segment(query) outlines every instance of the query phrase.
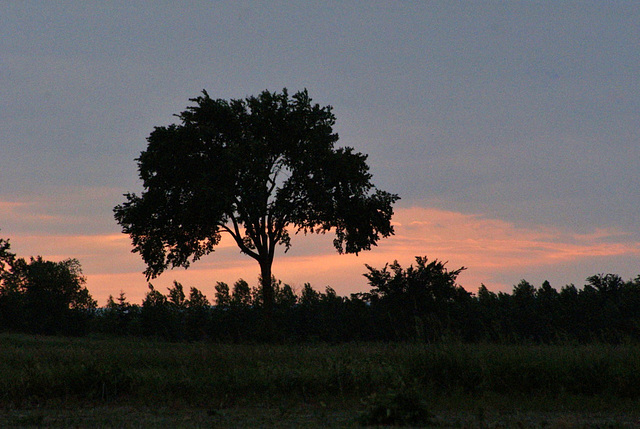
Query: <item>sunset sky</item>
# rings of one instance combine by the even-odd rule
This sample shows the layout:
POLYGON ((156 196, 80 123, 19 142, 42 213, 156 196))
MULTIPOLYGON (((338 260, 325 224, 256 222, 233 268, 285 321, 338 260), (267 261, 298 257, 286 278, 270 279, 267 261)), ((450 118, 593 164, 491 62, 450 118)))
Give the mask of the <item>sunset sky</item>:
MULTIPOLYGON (((13 251, 24 257, 39 255, 52 260, 79 258, 91 293, 103 306, 108 296, 124 291, 131 302, 140 303, 147 289, 143 263, 113 218, 112 207, 124 201, 123 193, 141 191, 135 159, 146 147, 146 140, 153 127, 175 123, 179 114, 203 88, 214 98, 243 98, 265 90, 294 92, 306 88, 314 101, 334 108, 341 145, 366 153, 376 187, 401 195, 394 219, 396 235, 361 255, 337 255, 328 236, 295 236, 289 253, 277 256, 273 275, 299 289, 306 281, 319 290, 330 284, 340 295, 366 290, 365 263, 380 268, 395 259, 407 267, 418 255, 448 261, 448 268, 468 267, 459 277, 460 285, 475 293, 482 282, 491 290, 509 290, 523 278, 538 286, 546 279, 558 288, 571 282, 581 287, 589 275, 614 272, 629 280, 640 272, 640 2, 624 1, 501 2, 497 1, 300 1, 296 2, 152 1, 92 2, 0 1, 0 237, 10 239, 13 251)), ((226 239, 217 251, 186 269, 171 270, 151 282, 163 292, 175 280, 198 288, 213 300, 215 281, 233 282, 241 277, 256 286, 259 267, 226 239)))

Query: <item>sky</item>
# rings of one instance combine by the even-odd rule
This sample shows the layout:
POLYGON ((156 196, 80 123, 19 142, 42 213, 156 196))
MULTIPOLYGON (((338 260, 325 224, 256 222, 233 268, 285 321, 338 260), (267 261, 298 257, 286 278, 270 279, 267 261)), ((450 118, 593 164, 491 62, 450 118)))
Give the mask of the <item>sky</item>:
MULTIPOLYGON (((316 103, 333 106, 340 146, 349 146, 367 155, 375 186, 401 196, 395 207, 395 236, 380 241, 376 249, 356 255, 337 255, 330 236, 295 236, 290 252, 276 256, 273 275, 300 290, 305 281, 321 291, 328 285, 343 295, 368 290, 365 263, 378 269, 395 260, 407 268, 417 255, 449 262, 447 268, 467 267, 457 279, 471 293, 484 283, 490 290, 509 292, 522 278, 539 287, 545 279, 558 289, 566 284, 584 285, 588 275, 616 272, 626 280, 640 275, 640 25, 640 3, 629 1, 401 1, 198 1, 0 1, 0 6, 0 237, 9 239, 14 252, 23 257, 39 255, 52 260, 79 259, 91 293, 103 306, 108 296, 124 292, 131 302, 140 303, 148 289, 142 260, 113 218, 112 207, 125 201, 123 194, 142 191, 135 161, 154 127, 170 125, 204 88, 213 98, 236 99, 271 91, 307 89, 316 103)), ((242 277, 257 286, 259 266, 226 239, 217 250, 189 267, 166 272, 151 282, 162 292, 176 280, 187 288, 196 287, 213 300, 216 281, 232 283, 242 277)))

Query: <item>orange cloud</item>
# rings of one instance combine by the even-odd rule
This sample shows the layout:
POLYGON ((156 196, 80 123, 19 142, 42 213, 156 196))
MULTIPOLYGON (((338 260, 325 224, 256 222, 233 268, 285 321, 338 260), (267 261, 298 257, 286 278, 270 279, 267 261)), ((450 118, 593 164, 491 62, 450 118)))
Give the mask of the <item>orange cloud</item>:
MULTIPOLYGON (((539 272, 544 273, 569 271, 587 261, 611 258, 639 258, 640 245, 622 231, 601 229, 582 234, 552 228, 522 227, 497 219, 430 208, 397 208, 394 220, 396 235, 380 241, 378 246, 357 255, 338 255, 332 245, 333 235, 293 235, 291 251, 277 255, 272 272, 276 277, 298 288, 308 281, 319 290, 330 284, 341 295, 367 290, 365 263, 380 269, 385 263, 397 260, 404 266, 410 265, 418 255, 450 262, 448 268, 469 267, 459 276, 459 282, 470 291, 476 291, 481 282, 494 290, 508 290, 526 273, 539 272)), ((141 273, 145 267, 138 254, 132 254, 129 238, 122 234, 66 236, 32 235, 10 237, 14 251, 22 256, 39 254, 54 261, 71 257, 78 258, 87 277, 87 285, 95 298, 103 305, 109 294, 116 296, 122 289, 132 302, 140 302, 147 290, 147 281, 141 273)), ((231 239, 226 235, 215 252, 192 265, 188 270, 179 269, 168 271, 151 282, 164 292, 176 279, 186 287, 197 287, 213 301, 215 281, 232 283, 241 277, 256 286, 259 270, 258 265, 253 259, 241 254, 231 239)), ((597 269, 582 276, 595 274, 597 269)))
POLYGON ((20 218, 26 215, 25 209, 33 205, 33 203, 20 202, 14 201, 0 201, 0 211, 5 219, 8 218, 20 218))

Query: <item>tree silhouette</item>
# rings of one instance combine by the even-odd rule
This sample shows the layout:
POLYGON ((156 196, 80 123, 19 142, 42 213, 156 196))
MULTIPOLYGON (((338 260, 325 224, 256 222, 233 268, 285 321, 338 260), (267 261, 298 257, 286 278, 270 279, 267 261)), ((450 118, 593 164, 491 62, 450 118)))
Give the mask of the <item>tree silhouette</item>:
POLYGON ((26 329, 35 333, 52 334, 61 332, 78 333, 82 331, 87 311, 96 308, 97 303, 91 296, 85 285, 86 280, 82 273, 80 263, 75 259, 69 259, 59 262, 48 261, 39 256, 27 262, 24 258, 16 258, 10 254, 10 265, 0 270, 0 307, 6 307, 8 301, 17 319, 12 325, 19 329, 26 329))
POLYGON ((281 93, 265 92, 242 100, 211 99, 205 90, 200 97, 189 100, 196 103, 177 116, 182 123, 155 128, 148 138, 148 147, 137 160, 144 191, 141 195, 126 194, 126 202, 114 208, 115 218, 132 240, 134 251, 140 253, 147 266, 145 273, 148 279, 157 276, 169 267, 188 267, 190 263, 213 251, 224 232, 233 237, 241 252, 255 259, 260 264, 262 301, 268 313, 275 300, 272 278, 272 264, 277 246, 290 247, 290 232, 319 233, 335 230, 334 245, 339 252, 354 253, 370 249, 380 238, 394 234, 390 222, 397 195, 377 190, 372 183, 365 155, 356 152, 351 148, 334 148, 339 137, 332 130, 335 120, 331 107, 313 104, 306 90, 291 96, 285 88, 281 93))
POLYGON ((458 275, 467 268, 463 267, 450 271, 446 267, 446 262, 442 262, 437 259, 429 262, 427 258, 418 256, 416 260, 417 265, 405 269, 396 261, 380 270, 367 265, 368 273, 364 274, 372 288, 370 292, 358 294, 361 298, 382 310, 382 314, 387 314, 397 338, 401 338, 413 330, 415 337, 422 339, 427 335, 431 337, 439 336, 442 330, 436 325, 448 325, 452 322, 451 309, 455 305, 470 299, 470 295, 460 286, 456 282, 458 275), (427 328, 432 332, 427 334, 427 328))
POLYGON ((7 240, 0 238, 0 277, 4 273, 7 266, 11 266, 14 260, 16 255, 10 252, 10 244, 9 240, 7 240))

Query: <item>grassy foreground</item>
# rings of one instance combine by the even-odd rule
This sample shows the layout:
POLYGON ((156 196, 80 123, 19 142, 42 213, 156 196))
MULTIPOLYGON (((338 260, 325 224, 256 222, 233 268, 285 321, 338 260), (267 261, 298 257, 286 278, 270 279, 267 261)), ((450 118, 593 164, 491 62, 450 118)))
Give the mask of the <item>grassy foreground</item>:
POLYGON ((173 343, 134 339, 65 338, 2 334, 0 340, 0 427, 339 427, 386 421, 436 427, 638 427, 640 420, 640 384, 640 345, 522 346, 445 344, 438 345, 392 344, 234 345, 205 343, 173 343))

